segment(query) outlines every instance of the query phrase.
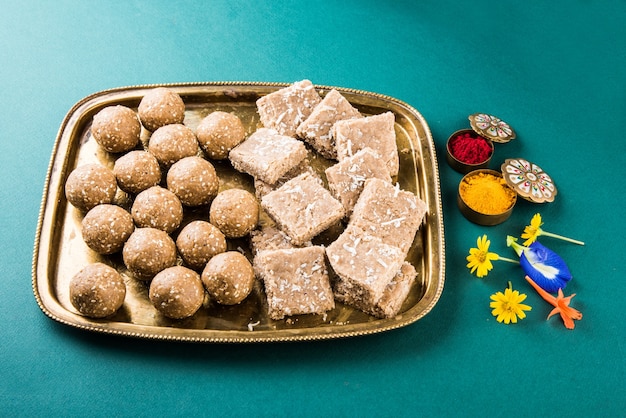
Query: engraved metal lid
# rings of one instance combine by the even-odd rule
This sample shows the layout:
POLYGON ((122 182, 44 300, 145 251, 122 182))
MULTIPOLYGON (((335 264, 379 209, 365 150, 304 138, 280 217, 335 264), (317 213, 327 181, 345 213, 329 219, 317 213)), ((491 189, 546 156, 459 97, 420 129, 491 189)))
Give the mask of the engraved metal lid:
POLYGON ((501 166, 501 170, 504 178, 508 185, 514 189, 520 197, 535 203, 553 202, 557 193, 557 189, 552 179, 541 167, 522 158, 517 158, 513 159, 506 159, 501 166))
POLYGON ((509 124, 494 116, 482 113, 475 113, 468 117, 472 129, 480 135, 493 141, 499 143, 505 143, 517 137, 515 131, 511 128, 509 124))

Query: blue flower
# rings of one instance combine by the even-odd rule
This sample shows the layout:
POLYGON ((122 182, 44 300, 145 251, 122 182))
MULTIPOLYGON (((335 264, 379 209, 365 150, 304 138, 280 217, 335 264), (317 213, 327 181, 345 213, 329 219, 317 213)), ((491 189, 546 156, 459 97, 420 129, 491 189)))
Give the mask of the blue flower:
POLYGON ((509 236, 507 238, 507 245, 512 247, 516 252, 520 258, 520 264, 525 273, 538 285, 547 292, 553 293, 565 287, 568 281, 573 278, 564 260, 557 254, 537 241, 526 247, 518 244, 516 238, 509 236))

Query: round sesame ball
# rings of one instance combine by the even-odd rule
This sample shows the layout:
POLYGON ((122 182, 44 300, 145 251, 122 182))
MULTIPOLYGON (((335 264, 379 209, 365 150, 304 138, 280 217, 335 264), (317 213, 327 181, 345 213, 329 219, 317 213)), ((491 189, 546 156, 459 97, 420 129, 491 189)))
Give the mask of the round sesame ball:
POLYGON ((174 240, 165 232, 161 230, 153 228, 137 228, 131 235, 126 242, 122 251, 123 259, 124 263, 133 276, 139 280, 149 280, 161 271, 176 264, 176 246, 174 240))
POLYGON ((126 287, 122 277, 114 268, 102 263, 94 263, 85 267, 72 277, 70 281, 69 288, 70 300, 72 304, 82 315, 95 318, 102 318, 113 314, 123 305, 126 293, 126 287))
POLYGON ((149 292, 149 297, 154 307, 166 317, 174 319, 181 319, 189 317, 196 313, 203 303, 205 292, 199 274, 191 269, 181 266, 174 266, 166 269, 157 274, 151 282, 149 292))
POLYGON ((186 264, 193 269, 198 270, 202 270, 208 261, 217 254, 225 252, 227 248, 227 243, 224 234, 216 227, 208 222, 200 220, 189 222, 181 231, 176 239, 176 245, 181 256, 186 264))
POLYGON ((101 204, 91 209, 84 217, 82 221, 82 237, 89 248, 100 254, 111 254, 122 250, 124 244, 134 230, 134 225, 132 217, 128 212, 119 206, 108 204, 101 204))
POLYGON ((120 105, 106 107, 99 111, 93 118, 93 122, 91 128, 91 133, 95 141, 105 150, 112 153, 120 153, 128 151, 132 149, 139 143, 141 130, 141 124, 137 115, 131 108, 120 105))
POLYGON ((210 210, 210 222, 221 230, 227 238, 239 238, 245 236, 257 226, 259 218, 259 205, 254 195, 247 191, 235 188, 222 191, 216 196, 211 205, 210 210))
POLYGON ((183 208, 181 203, 177 196, 169 190, 159 186, 154 186, 143 191, 136 196, 131 208, 131 214, 135 223, 139 227, 147 227, 156 228, 171 233, 179 227, 183 218, 183 208))
POLYGON ((163 126, 170 124, 179 124, 183 123, 185 114, 185 105, 180 95, 171 89, 164 87, 159 87, 148 91, 144 96, 141 101, 138 108, 138 114, 142 124, 148 130, 152 132, 163 126))
POLYGON ((215 256, 208 262, 201 275, 202 281, 209 295, 220 304, 227 305, 234 305, 239 303, 245 299, 250 293, 253 287, 255 278, 253 267, 246 257, 242 254, 236 251, 228 251, 215 256))
POLYGON ((195 135, 189 127, 181 124, 173 124, 164 126, 156 130, 149 139, 148 147, 148 151, 154 155, 160 163, 167 167, 171 166, 175 162, 185 157, 197 155, 198 151, 198 143, 195 135))
POLYGON ((196 130, 197 139, 201 147, 210 158, 217 160, 227 159, 230 151, 245 139, 245 129, 240 119, 233 114, 221 111, 215 111, 206 116, 199 124, 196 130))
POLYGON ((218 193, 219 185, 219 180, 214 167, 211 163, 203 158, 195 156, 183 158, 172 165, 169 170, 166 177, 167 187, 171 191, 179 198, 183 205, 194 207, 209 204, 218 193))
POLYGON ((136 194, 160 183, 162 175, 161 169, 158 161, 155 156, 146 151, 140 150, 134 150, 123 155, 115 161, 113 171, 116 177, 118 185, 122 190, 128 193, 136 194))
POLYGON ((71 172, 68 177, 65 184, 65 195, 70 204, 83 211, 87 211, 100 204, 113 202, 117 191, 117 184, 116 177, 110 169, 98 164, 87 164, 78 167, 71 172))

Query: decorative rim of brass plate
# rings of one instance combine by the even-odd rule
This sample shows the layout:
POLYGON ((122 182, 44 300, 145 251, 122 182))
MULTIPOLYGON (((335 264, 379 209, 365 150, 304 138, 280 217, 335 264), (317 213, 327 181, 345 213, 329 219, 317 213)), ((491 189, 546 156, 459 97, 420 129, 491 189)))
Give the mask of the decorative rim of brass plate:
POLYGON ((53 230, 63 225, 55 224, 59 204, 64 198, 62 176, 68 169, 70 156, 61 154, 62 150, 72 151, 71 144, 81 118, 90 117, 103 106, 133 100, 138 103, 139 92, 158 87, 167 87, 175 89, 184 97, 189 99, 198 98, 210 91, 218 91, 225 97, 236 97, 238 90, 248 89, 262 95, 290 85, 292 83, 234 82, 204 82, 149 84, 115 88, 94 93, 77 102, 69 111, 62 122, 55 141, 44 186, 34 246, 32 270, 32 286, 35 298, 41 310, 50 318, 60 323, 88 331, 145 339, 214 343, 240 343, 324 340, 378 333, 406 326, 420 319, 432 310, 443 292, 445 276, 445 252, 443 218, 438 168, 433 139, 426 121, 418 111, 406 103, 389 96, 355 89, 318 85, 314 87, 322 92, 334 89, 349 96, 361 98, 365 107, 372 103, 391 111, 402 120, 403 126, 411 128, 409 133, 415 170, 415 180, 421 196, 428 205, 428 213, 420 229, 423 236, 423 255, 417 268, 419 274, 423 274, 421 296, 412 306, 404 307, 400 314, 393 318, 384 319, 370 318, 366 321, 353 323, 337 323, 323 327, 246 330, 178 328, 174 326, 155 326, 86 318, 64 307, 57 298, 51 278, 55 271, 55 266, 50 265, 50 256, 55 251, 62 251, 50 246, 53 230), (423 130, 423 137, 418 137, 417 128, 423 130))

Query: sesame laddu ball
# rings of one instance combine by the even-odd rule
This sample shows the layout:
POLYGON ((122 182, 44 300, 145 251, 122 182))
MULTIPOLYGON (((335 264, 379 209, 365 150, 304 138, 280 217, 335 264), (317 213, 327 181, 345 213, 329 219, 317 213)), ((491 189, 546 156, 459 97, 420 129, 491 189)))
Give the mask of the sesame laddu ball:
POLYGON ((168 167, 183 158, 197 155, 199 149, 196 137, 192 130, 187 126, 180 124, 173 124, 164 126, 156 130, 149 139, 148 147, 148 151, 154 155, 161 164, 168 167))
POLYGON ((183 205, 194 207, 209 204, 218 193, 219 185, 219 180, 214 167, 211 163, 203 158, 195 156, 183 158, 172 165, 169 170, 166 177, 167 187, 171 191, 179 198, 183 205))
POLYGON ((147 92, 142 99, 138 108, 138 114, 142 124, 148 130, 152 132, 163 126, 170 124, 179 124, 183 123, 185 112, 185 105, 181 97, 174 91, 165 87, 158 87, 147 92))
POLYGON ((175 194, 165 188, 158 186, 153 186, 137 195, 131 208, 131 214, 135 223, 139 227, 149 227, 158 229, 171 233, 179 227, 183 218, 183 208, 181 202, 175 194))
POLYGON ((83 239, 89 248, 100 254, 112 254, 123 249, 124 244, 134 230, 134 224, 131 214, 119 206, 108 204, 101 204, 91 209, 84 217, 82 221, 82 233, 83 239))
POLYGON ((94 318, 102 318, 113 314, 123 305, 126 293, 126 287, 122 277, 115 269, 102 263, 94 263, 85 267, 72 277, 69 284, 70 300, 72 304, 82 315, 94 318))
POLYGON ((227 243, 224 234, 216 227, 208 222, 200 220, 196 220, 189 223, 181 230, 176 240, 176 245, 181 256, 186 264, 191 268, 197 270, 202 270, 208 261, 217 254, 225 252, 227 248, 227 243))
POLYGON ((210 296, 220 304, 225 305, 234 305, 239 303, 245 299, 250 293, 253 287, 255 278, 253 267, 246 257, 237 251, 229 251, 215 256, 208 262, 201 275, 202 281, 210 296))
POLYGON ((87 164, 78 167, 71 172, 68 177, 65 184, 65 194, 68 201, 77 208, 83 211, 87 211, 99 204, 110 203, 114 201, 117 190, 117 182, 115 176, 111 170, 99 164, 87 164))
POLYGON ((245 139, 245 129, 240 119, 235 115, 221 111, 215 111, 206 116, 200 123, 196 129, 196 133, 199 144, 205 152, 211 159, 220 160, 227 159, 229 151, 245 139))
POLYGON ((93 118, 91 129, 91 133, 95 141, 105 150, 112 153, 120 153, 128 151, 132 149, 139 143, 141 130, 141 124, 137 115, 131 108, 120 105, 106 107, 99 111, 93 118))
POLYGON ((189 317, 196 313, 203 303, 205 292, 199 274, 192 270, 182 266, 173 266, 162 271, 155 276, 150 284, 149 295, 150 300, 155 308, 165 316, 174 319, 181 319, 189 317))
POLYGON ((122 253, 124 263, 135 279, 142 280, 148 280, 164 269, 175 265, 176 261, 176 246, 174 240, 165 232, 161 230, 153 228, 136 228, 124 245, 122 253))
POLYGON ((211 205, 209 215, 211 223, 219 228, 227 238, 239 238, 245 236, 257 226, 259 219, 259 205, 254 195, 247 191, 235 188, 222 191, 216 196, 211 205))
POLYGON ((162 175, 161 169, 158 161, 155 156, 146 151, 139 150, 135 150, 129 152, 118 158, 115 162, 113 170, 117 180, 118 185, 123 191, 133 194, 137 194, 147 189, 160 183, 162 175))

